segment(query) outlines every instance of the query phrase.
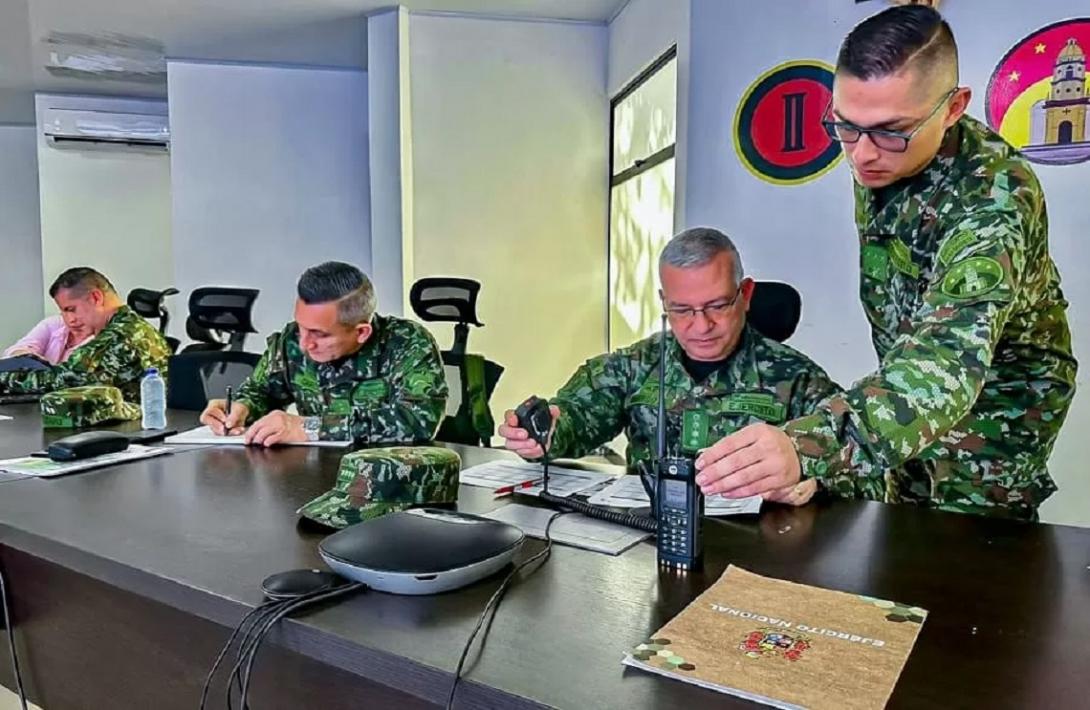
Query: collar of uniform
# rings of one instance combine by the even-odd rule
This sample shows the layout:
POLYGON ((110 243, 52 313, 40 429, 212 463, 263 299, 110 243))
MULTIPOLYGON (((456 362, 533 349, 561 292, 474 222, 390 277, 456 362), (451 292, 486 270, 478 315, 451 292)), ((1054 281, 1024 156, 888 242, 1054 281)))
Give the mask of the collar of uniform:
POLYGON ((903 198, 909 195, 926 196, 926 201, 930 202, 933 193, 950 179, 956 170, 959 155, 964 147, 963 135, 967 133, 963 128, 963 123, 969 119, 964 117, 947 131, 939 150, 935 157, 921 172, 905 180, 895 194, 879 209, 877 205, 877 191, 854 182, 857 209, 857 222, 861 233, 887 236, 892 234, 891 226, 911 204, 903 198))
POLYGON ((750 325, 745 323, 735 348, 723 364, 702 383, 695 383, 684 367, 681 358, 682 349, 674 337, 671 355, 690 384, 690 389, 702 391, 703 396, 715 396, 733 393, 736 389, 736 383, 744 380, 743 373, 752 368, 754 336, 750 325))

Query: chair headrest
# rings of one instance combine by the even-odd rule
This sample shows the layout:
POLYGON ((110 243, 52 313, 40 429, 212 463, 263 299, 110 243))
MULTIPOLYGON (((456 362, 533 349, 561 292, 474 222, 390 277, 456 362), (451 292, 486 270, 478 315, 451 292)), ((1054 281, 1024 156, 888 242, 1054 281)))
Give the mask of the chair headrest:
POLYGON ((794 334, 801 317, 802 302, 800 293, 791 285, 783 282, 769 281, 757 281, 755 287, 748 314, 748 322, 755 329, 767 337, 783 343, 794 334))
POLYGON ((426 277, 414 282, 410 292, 410 302, 415 313, 424 321, 465 323, 476 326, 483 326, 476 316, 476 302, 481 286, 479 282, 470 279, 450 277, 426 277))
POLYGON ((133 288, 127 296, 127 305, 140 316, 147 318, 157 318, 163 315, 164 309, 163 302, 166 297, 180 293, 174 288, 169 288, 162 290, 155 290, 143 288, 133 288))
MULTIPOLYGON (((202 287, 194 290, 189 299, 189 309, 190 317, 195 325, 201 328, 234 333, 256 333, 252 320, 252 309, 260 291, 256 289, 225 287, 202 287)), ((187 320, 187 332, 190 325, 187 320)))

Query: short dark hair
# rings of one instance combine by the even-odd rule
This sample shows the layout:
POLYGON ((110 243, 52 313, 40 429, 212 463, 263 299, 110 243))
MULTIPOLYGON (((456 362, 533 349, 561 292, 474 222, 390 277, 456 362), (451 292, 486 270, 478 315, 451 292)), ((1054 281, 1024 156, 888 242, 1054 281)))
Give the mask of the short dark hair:
POLYGON ((354 325, 365 322, 369 322, 376 309, 376 298, 372 284, 366 275, 358 268, 348 263, 333 261, 328 261, 307 269, 300 277, 297 286, 298 297, 308 305, 333 302, 338 302, 338 320, 345 325, 354 325))
POLYGON ((837 72, 864 80, 887 77, 911 65, 920 69, 922 75, 927 76, 943 64, 951 63, 957 77, 957 46, 950 26, 936 10, 928 6, 915 4, 891 7, 864 20, 853 28, 841 45, 837 61, 837 72))
POLYGON ((73 267, 62 272, 53 282, 49 289, 49 296, 55 299, 58 292, 62 290, 73 290, 77 296, 83 296, 93 290, 97 289, 105 293, 116 294, 115 288, 107 278, 95 269, 88 267, 73 267))

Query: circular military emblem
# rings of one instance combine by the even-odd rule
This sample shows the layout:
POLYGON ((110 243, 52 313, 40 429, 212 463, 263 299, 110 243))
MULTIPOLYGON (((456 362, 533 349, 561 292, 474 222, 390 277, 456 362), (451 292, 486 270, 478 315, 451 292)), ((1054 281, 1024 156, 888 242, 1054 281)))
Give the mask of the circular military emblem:
POLYGON ((749 171, 762 180, 776 184, 787 185, 801 184, 817 178, 832 169, 842 155, 841 146, 829 137, 820 121, 831 100, 834 70, 830 65, 814 60, 797 60, 778 65, 758 77, 746 90, 736 110, 733 127, 734 145, 739 158, 749 171))
POLYGON ((980 256, 968 258, 953 265, 943 279, 941 287, 942 292, 949 297, 957 299, 970 299, 987 293, 993 290, 1003 281, 1004 273, 1002 265, 993 258, 980 256))
POLYGON ((997 65, 988 84, 985 100, 988 124, 1030 160, 1038 163, 1064 165, 1090 160, 1090 100, 1086 84, 1087 54, 1090 50, 1090 17, 1060 21, 1037 30, 1012 47, 997 65))

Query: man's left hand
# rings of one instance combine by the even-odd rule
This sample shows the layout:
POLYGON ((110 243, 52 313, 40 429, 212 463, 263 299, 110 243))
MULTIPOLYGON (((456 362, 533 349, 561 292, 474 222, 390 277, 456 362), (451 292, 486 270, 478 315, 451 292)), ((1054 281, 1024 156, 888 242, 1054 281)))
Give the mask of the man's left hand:
POLYGON ((302 443, 308 441, 304 426, 304 418, 278 410, 270 413, 258 420, 246 430, 244 441, 247 445, 255 445, 269 447, 277 444, 296 443, 302 443))
POLYGON ((771 500, 780 497, 779 493, 798 484, 802 475, 799 459, 791 440, 782 430, 767 424, 752 424, 726 437, 701 453, 695 462, 698 473, 696 481, 705 495, 721 494, 729 498, 740 498, 755 495, 768 496, 771 500))

